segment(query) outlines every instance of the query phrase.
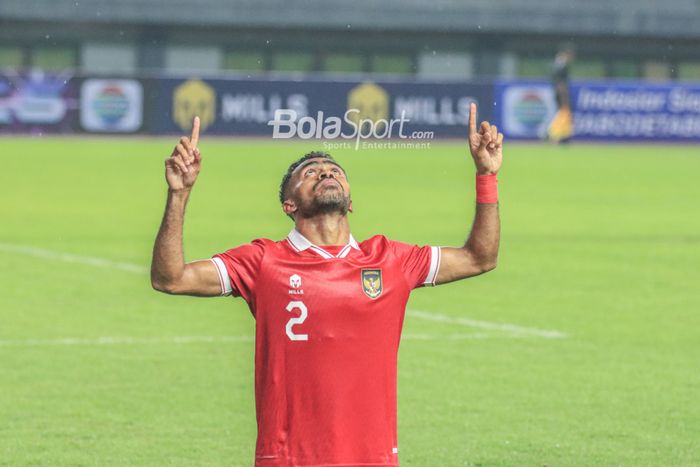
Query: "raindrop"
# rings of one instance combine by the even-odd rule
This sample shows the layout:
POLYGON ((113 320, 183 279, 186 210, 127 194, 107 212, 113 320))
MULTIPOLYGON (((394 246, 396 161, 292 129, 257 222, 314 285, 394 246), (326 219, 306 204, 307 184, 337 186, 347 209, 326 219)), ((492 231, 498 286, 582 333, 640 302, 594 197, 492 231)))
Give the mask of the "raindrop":
POLYGON ((346 27, 349 29, 352 27, 351 24, 347 24, 346 27))
POLYGON ((270 39, 266 40, 266 44, 270 44, 270 40, 268 40, 270 39))
POLYGON ((432 50, 431 54, 432 52, 432 55, 436 55, 436 50, 432 50))
POLYGON ((477 29, 480 30, 481 29, 481 25, 477 25, 477 29))
POLYGON ((49 39, 51 38, 50 34, 46 34, 45 37, 45 39, 49 39))

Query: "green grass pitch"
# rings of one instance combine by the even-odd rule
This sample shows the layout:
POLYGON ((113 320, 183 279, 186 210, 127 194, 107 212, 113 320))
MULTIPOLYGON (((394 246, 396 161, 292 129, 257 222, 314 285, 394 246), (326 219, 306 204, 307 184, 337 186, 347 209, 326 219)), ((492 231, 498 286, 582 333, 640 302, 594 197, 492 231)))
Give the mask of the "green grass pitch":
MULTIPOLYGON (((700 466, 700 153, 696 147, 659 145, 575 145, 567 147, 507 143, 500 179, 502 246, 497 270, 463 282, 413 292, 399 355, 399 453, 402 466, 700 466), (536 330, 557 331, 564 337, 553 338, 536 330)), ((204 299, 165 296, 151 290, 146 268, 166 197, 162 163, 177 139, 4 138, 0 164, 0 466, 251 466, 254 457, 253 320, 244 302, 228 298, 204 299)), ((435 142, 429 150, 333 151, 348 171, 354 197, 353 234, 360 240, 377 233, 416 244, 460 245, 468 232, 473 212, 473 165, 464 144, 435 142)), ((188 208, 185 230, 186 258, 199 259, 257 237, 283 238, 293 224, 279 211, 277 185, 288 164, 306 151, 323 147, 315 143, 209 139, 204 135, 201 145, 205 163, 188 208)))

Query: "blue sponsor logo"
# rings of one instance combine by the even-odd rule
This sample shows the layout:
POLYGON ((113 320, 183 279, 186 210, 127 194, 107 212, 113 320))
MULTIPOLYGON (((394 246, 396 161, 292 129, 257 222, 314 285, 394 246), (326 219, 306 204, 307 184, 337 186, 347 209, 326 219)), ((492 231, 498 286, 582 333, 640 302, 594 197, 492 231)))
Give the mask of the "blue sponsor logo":
POLYGON ((129 110, 129 100, 123 91, 120 86, 105 86, 92 102, 94 113, 107 125, 114 125, 120 122, 127 114, 129 110))
POLYGON ((516 120, 525 127, 532 129, 538 128, 544 121, 548 114, 548 109, 545 102, 539 93, 532 92, 524 94, 520 100, 514 106, 514 113, 516 120))

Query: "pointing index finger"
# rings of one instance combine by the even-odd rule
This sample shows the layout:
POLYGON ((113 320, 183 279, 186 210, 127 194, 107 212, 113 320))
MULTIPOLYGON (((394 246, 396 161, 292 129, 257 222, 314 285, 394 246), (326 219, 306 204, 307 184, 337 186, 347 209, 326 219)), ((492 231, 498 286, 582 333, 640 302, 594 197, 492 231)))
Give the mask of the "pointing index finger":
POLYGON ((472 135, 476 133, 476 114, 477 108, 476 103, 472 103, 470 104, 469 113, 469 135, 472 135))
POLYGON ((192 132, 191 139, 191 145, 196 148, 198 143, 199 138, 200 126, 200 118, 197 116, 195 116, 193 122, 192 132))

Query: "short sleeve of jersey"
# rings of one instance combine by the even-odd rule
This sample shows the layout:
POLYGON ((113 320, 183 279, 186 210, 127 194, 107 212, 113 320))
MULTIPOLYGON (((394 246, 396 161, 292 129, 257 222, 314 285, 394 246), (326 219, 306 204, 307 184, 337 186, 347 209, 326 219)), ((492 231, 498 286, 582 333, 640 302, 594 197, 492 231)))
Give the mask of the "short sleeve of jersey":
POLYGON ((389 242, 394 252, 400 263, 406 281, 412 289, 423 286, 428 285, 434 286, 439 269, 441 252, 439 247, 429 246, 418 246, 390 240, 389 242))
POLYGON ((252 243, 240 246, 215 255, 212 259, 218 271, 222 291, 222 295, 231 295, 235 297, 242 297, 249 303, 255 292, 255 286, 257 277, 264 254, 265 244, 264 240, 254 240, 252 243))

